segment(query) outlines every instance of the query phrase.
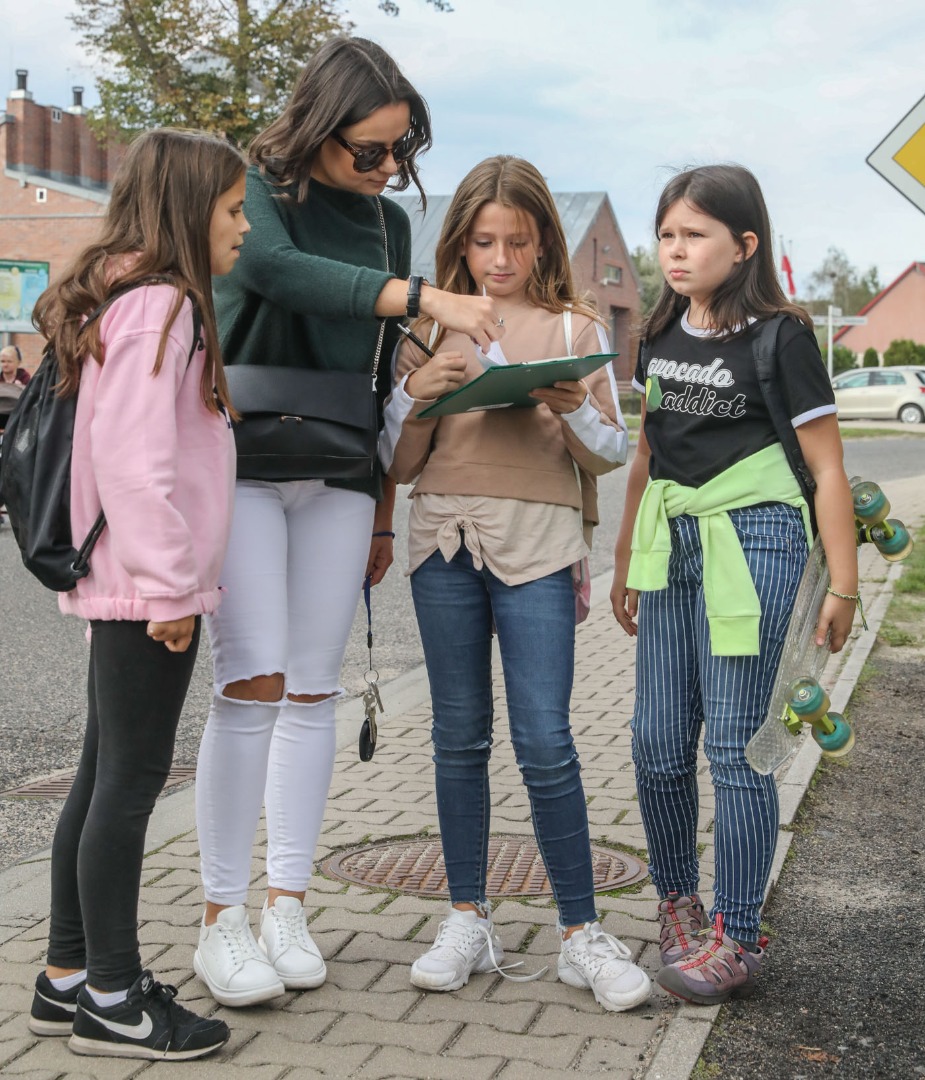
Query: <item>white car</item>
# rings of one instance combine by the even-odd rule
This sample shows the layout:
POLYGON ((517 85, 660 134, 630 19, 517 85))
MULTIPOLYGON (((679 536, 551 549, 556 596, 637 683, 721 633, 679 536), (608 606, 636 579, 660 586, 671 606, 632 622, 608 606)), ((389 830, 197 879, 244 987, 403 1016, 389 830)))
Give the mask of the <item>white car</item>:
POLYGON ((905 423, 925 423, 925 367, 896 366, 892 367, 855 369, 835 376, 832 380, 838 414, 841 419, 897 419, 905 423))

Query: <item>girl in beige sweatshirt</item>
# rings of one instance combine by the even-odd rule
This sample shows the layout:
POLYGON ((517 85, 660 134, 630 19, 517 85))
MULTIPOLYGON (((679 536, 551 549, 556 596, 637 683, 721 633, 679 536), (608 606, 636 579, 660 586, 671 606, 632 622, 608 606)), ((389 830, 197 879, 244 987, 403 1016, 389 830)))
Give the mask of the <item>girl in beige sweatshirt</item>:
POLYGON ((460 989, 473 973, 499 969, 504 956, 486 899, 487 849, 490 826, 489 759, 492 745, 491 638, 496 629, 500 646, 513 748, 528 792, 536 836, 559 910, 560 980, 591 992, 605 1009, 619 1012, 647 1000, 651 985, 622 942, 601 930, 595 906, 588 823, 578 758, 569 726, 576 614, 575 568, 587 557, 591 526, 597 522, 595 477, 625 463, 627 439, 609 362, 580 382, 567 381, 534 391, 535 408, 503 408, 426 418, 417 416, 426 405, 480 375, 488 366, 607 352, 607 342, 593 309, 575 292, 563 230, 551 194, 537 169, 523 160, 502 155, 482 162, 460 184, 446 216, 436 254, 437 285, 450 292, 491 296, 500 315, 498 340, 486 355, 471 339, 420 319, 413 329, 437 353, 431 357, 411 344, 400 347, 381 449, 383 464, 399 483, 413 483, 409 546, 412 591, 431 686, 437 805, 452 904, 432 947, 411 966, 411 984, 434 992, 460 989))

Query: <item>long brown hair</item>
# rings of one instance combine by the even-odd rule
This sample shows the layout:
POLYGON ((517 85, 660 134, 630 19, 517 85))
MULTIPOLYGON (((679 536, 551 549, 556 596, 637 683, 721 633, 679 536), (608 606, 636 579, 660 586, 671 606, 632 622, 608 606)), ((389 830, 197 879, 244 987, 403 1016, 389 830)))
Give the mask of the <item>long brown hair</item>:
POLYGON ((412 158, 399 164, 392 189, 403 192, 412 182, 427 205, 414 159, 432 146, 431 120, 427 104, 401 72, 394 60, 378 44, 362 38, 336 37, 323 44, 305 66, 289 101, 280 116, 252 141, 249 147, 250 159, 281 186, 296 185, 296 201, 303 202, 308 196, 310 175, 316 154, 326 139, 339 129, 358 123, 383 106, 407 102, 411 117, 410 133, 419 141, 419 148, 412 158))
MULTIPOLYGON (((679 173, 667 184, 660 197, 656 213, 655 234, 658 240, 665 214, 681 198, 696 210, 717 220, 728 228, 736 243, 742 246, 743 233, 752 232, 758 237, 758 245, 752 256, 736 264, 728 278, 718 287, 710 299, 707 314, 714 336, 721 339, 735 336, 747 327, 749 319, 763 320, 784 312, 813 328, 812 319, 805 310, 787 299, 779 283, 773 253, 771 226, 765 201, 757 180, 749 170, 739 165, 729 164, 697 167, 679 173)), ((674 291, 666 281, 655 306, 644 324, 642 335, 647 342, 662 333, 688 308, 689 300, 674 291)))
MULTIPOLYGON (((496 203, 521 215, 529 215, 537 224, 544 254, 534 265, 526 287, 526 297, 529 303, 555 313, 570 309, 600 322, 593 299, 576 291, 564 230, 552 194, 538 169, 524 159, 509 155, 497 155, 484 160, 473 168, 457 187, 444 220, 435 254, 436 288, 463 295, 477 294, 478 287, 461 252, 478 213, 486 204, 496 203)), ((422 330, 433 320, 423 319, 422 330)))
POLYGON ((62 276, 39 297, 34 309, 33 324, 56 350, 62 376, 58 392, 65 396, 77 391, 83 359, 89 355, 102 364, 105 358, 100 339, 99 319, 84 327, 84 318, 116 291, 148 278, 164 279, 176 287, 176 298, 161 336, 153 370, 156 375, 162 366, 168 335, 188 295, 201 312, 206 358, 201 384, 202 402, 213 412, 229 401, 218 341, 211 286, 210 222, 217 199, 238 181, 247 165, 242 154, 221 138, 205 133, 164 128, 143 133, 132 142, 115 178, 101 233, 62 276))

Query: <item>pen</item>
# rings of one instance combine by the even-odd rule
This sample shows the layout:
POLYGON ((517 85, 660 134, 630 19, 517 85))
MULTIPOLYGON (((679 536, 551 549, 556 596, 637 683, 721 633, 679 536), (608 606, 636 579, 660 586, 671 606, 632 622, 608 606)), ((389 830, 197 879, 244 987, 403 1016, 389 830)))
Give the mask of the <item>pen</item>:
POLYGON ((406 336, 409 340, 429 357, 434 357, 433 351, 407 327, 401 323, 396 324, 400 332, 406 336))

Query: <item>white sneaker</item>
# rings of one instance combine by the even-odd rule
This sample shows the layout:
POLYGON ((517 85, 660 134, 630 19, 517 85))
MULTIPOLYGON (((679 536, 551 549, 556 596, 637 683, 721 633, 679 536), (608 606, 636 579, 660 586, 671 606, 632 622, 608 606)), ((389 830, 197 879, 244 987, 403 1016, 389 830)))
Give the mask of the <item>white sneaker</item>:
POLYGON ((286 989, 309 989, 321 986, 326 979, 326 966, 319 950, 309 934, 304 908, 296 897, 279 896, 271 908, 264 902, 260 926, 261 933, 258 944, 266 955, 286 989))
POLYGON ((574 932, 568 940, 562 940, 558 965, 558 978, 569 985, 579 988, 590 988, 599 1004, 608 1011, 622 1011, 635 1007, 648 999, 651 993, 651 983, 647 974, 631 961, 631 952, 619 939, 603 932, 599 922, 595 921, 574 932))
POLYGON ((466 985, 471 974, 497 970, 503 958, 500 938, 492 923, 490 915, 482 920, 475 911, 455 909, 451 906, 448 918, 441 923, 432 947, 412 964, 410 976, 411 985, 434 991, 455 991, 466 985))
POLYGON ((285 993, 285 988, 273 966, 259 949, 251 931, 244 905, 238 905, 222 909, 215 924, 201 927, 198 947, 194 954, 193 969, 219 1003, 233 1007, 251 1005, 277 997, 285 993))

